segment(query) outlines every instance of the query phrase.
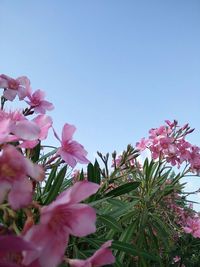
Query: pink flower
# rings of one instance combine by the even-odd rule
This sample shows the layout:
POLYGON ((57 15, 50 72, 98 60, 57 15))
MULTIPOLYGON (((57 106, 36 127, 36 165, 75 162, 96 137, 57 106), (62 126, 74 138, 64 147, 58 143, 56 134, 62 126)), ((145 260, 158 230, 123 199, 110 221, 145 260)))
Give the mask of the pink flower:
POLYGON ((37 140, 26 140, 21 143, 19 147, 24 148, 32 148, 36 146, 38 144, 39 140, 43 140, 47 138, 49 128, 52 127, 53 122, 50 116, 48 116, 44 114, 41 114, 32 120, 32 122, 39 127, 40 131, 38 135, 37 140))
POLYGON ((173 263, 179 262, 181 260, 180 256, 175 256, 173 259, 173 263))
POLYGON ((37 259, 40 263, 42 267, 56 267, 62 260, 68 240, 70 234, 75 236, 82 237, 94 232, 96 229, 95 224, 96 218, 96 214, 94 209, 85 204, 80 204, 78 203, 93 194, 98 190, 99 186, 97 184, 85 181, 81 181, 76 183, 70 188, 60 194, 54 202, 49 205, 42 208, 41 211, 40 224, 34 226, 25 234, 24 239, 37 246, 38 251, 34 252, 26 252, 24 255, 24 259, 23 263, 27 265, 37 259))
POLYGON ((0 143, 4 142, 19 141, 20 139, 32 141, 38 139, 40 131, 40 129, 36 122, 32 121, 28 121, 25 116, 18 111, 12 112, 7 113, 7 112, 0 110, 0 124, 2 125, 2 129, 0 131, 0 143))
MULTIPOLYGON (((68 164, 73 168, 78 163, 76 162, 85 163, 89 163, 88 159, 86 157, 87 153, 83 146, 77 142, 72 140, 72 137, 76 129, 75 126, 67 124, 65 124, 62 131, 62 136, 61 147, 58 149, 57 154, 68 164)), ((59 139, 57 136, 57 135, 55 136, 59 139)))
POLYGON ((192 172, 196 172, 198 175, 200 172, 200 148, 196 146, 191 146, 191 150, 189 162, 191 166, 190 167, 192 172))
POLYGON ((138 141, 136 144, 136 148, 140 150, 141 151, 145 150, 147 147, 149 143, 149 140, 144 138, 142 138, 139 143, 138 141))
POLYGON ((89 258, 85 260, 71 259, 69 261, 70 266, 73 267, 98 267, 110 264, 112 264, 115 262, 115 258, 112 254, 111 250, 107 248, 111 246, 112 241, 108 241, 102 245, 94 254, 94 255, 89 258))
POLYGON ((40 181, 43 179, 44 173, 42 168, 38 165, 34 164, 29 160, 22 155, 14 146, 9 145, 5 145, 1 151, 0 158, 0 203, 2 203, 8 194, 8 201, 13 209, 18 209, 27 205, 32 201, 32 184, 28 177, 34 178, 35 180, 40 181))
POLYGON ((0 266, 9 267, 19 267, 22 265, 18 265, 15 260, 15 259, 20 258, 22 251, 27 251, 34 250, 34 247, 28 242, 24 240, 20 237, 11 235, 2 235, 4 236, 0 236, 0 266))
POLYGON ((184 229, 185 233, 189 233, 193 235, 192 236, 196 238, 200 238, 200 218, 198 217, 193 217, 195 218, 188 217, 186 221, 186 225, 187 226, 183 227, 183 231, 184 229))
POLYGON ((13 101, 16 96, 17 95, 18 95, 20 100, 22 100, 29 94, 30 88, 30 82, 28 78, 24 76, 14 79, 6 75, 2 74, 1 76, 0 74, 0 87, 6 89, 3 94, 5 98, 11 101, 13 101))
POLYGON ((26 101, 34 110, 36 113, 40 113, 45 114, 46 112, 46 110, 52 110, 54 108, 53 104, 43 99, 46 97, 44 92, 40 90, 36 90, 32 95, 30 93, 29 97, 28 95, 29 101, 26 101))

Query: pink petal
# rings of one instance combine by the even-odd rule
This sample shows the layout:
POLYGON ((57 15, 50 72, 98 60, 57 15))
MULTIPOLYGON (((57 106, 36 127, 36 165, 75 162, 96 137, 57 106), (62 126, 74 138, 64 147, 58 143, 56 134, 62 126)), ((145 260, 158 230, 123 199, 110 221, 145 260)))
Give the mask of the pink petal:
POLYGON ((35 225, 27 232, 25 236, 24 235, 25 240, 29 241, 37 247, 38 249, 37 251, 33 251, 27 252, 24 253, 24 257, 23 264, 27 265, 34 261, 35 261, 37 258, 42 267, 57 267, 60 262, 62 261, 62 257, 64 256, 65 248, 68 242, 68 236, 65 234, 57 235, 50 230, 47 225, 35 225))
POLYGON ((29 176, 37 181, 41 181, 43 180, 45 175, 44 170, 41 166, 37 164, 33 164, 29 159, 25 158, 27 171, 28 176, 29 176))
POLYGON ((73 135, 76 130, 76 127, 72 125, 66 123, 63 127, 62 134, 62 142, 65 142, 71 140, 73 135))
POLYGON ((45 100, 44 99, 41 103, 42 107, 46 110, 50 110, 54 109, 54 105, 51 103, 45 100))
POLYGON ((12 187, 8 195, 8 199, 9 203, 14 210, 24 207, 31 203, 32 199, 32 184, 25 176, 24 180, 22 177, 19 181, 14 181, 16 182, 12 183, 12 187))
POLYGON ((36 123, 26 120, 21 121, 17 122, 15 126, 13 127, 12 132, 17 136, 25 140, 34 140, 38 139, 40 133, 40 129, 37 125, 36 123))
POLYGON ((45 114, 46 113, 46 109, 41 105, 36 106, 34 108, 34 112, 38 114, 38 113, 45 114))
POLYGON ((36 99, 40 101, 44 99, 45 97, 45 92, 41 90, 36 90, 32 95, 31 99, 32 97, 32 99, 36 99))
POLYGON ((27 241, 28 241, 37 247, 37 250, 23 253, 24 257, 23 262, 21 262, 25 265, 28 265, 35 260, 40 257, 40 254, 42 254, 43 250, 48 244, 52 242, 52 234, 50 230, 44 225, 33 225, 30 230, 27 232, 26 233, 23 238, 27 241))
POLYGON ((1 74, 0 77, 0 88, 8 88, 9 85, 8 80, 7 81, 4 77, 3 78, 1 74))
POLYGON ((70 214, 67 219, 67 227, 70 234, 75 236, 82 237, 95 232, 96 230, 95 221, 96 223, 96 214, 95 210, 87 205, 83 204, 75 204, 69 206, 68 211, 70 214))
POLYGON ((90 261, 85 260, 73 259, 69 259, 69 263, 71 267, 92 267, 91 263, 90 262, 90 261))
POLYGON ((31 149, 35 147, 39 142, 38 140, 33 140, 35 141, 24 141, 17 147, 24 148, 30 148, 31 149))
POLYGON ((61 148, 59 148, 57 152, 58 156, 59 154, 61 158, 69 165, 73 168, 76 166, 77 162, 77 161, 73 155, 67 152, 63 149, 61 148))
POLYGON ((78 203, 86 199, 90 196, 94 194, 98 191, 99 187, 99 185, 98 184, 86 181, 82 181, 75 183, 73 186, 63 192, 58 196, 56 200, 59 205, 61 204, 68 203, 73 204, 78 203))
POLYGON ((10 132, 10 129, 11 123, 10 119, 2 119, 0 123, 1 123, 0 132, 0 143, 6 141, 7 138, 10 132))
POLYGON ((35 118, 33 120, 40 128, 40 132, 39 139, 42 140, 46 139, 47 137, 49 128, 52 126, 53 122, 51 117, 43 114, 42 114, 40 115, 39 115, 35 118))
POLYGON ((66 237, 63 234, 56 237, 55 236, 51 239, 50 243, 46 246, 45 247, 39 259, 39 261, 42 267, 57 267, 62 261, 64 257, 65 250, 68 242, 66 237))
POLYGON ((92 266, 94 266, 98 267, 110 264, 112 264, 115 262, 115 258, 112 254, 112 251, 109 249, 107 248, 111 246, 111 241, 108 241, 102 245, 100 249, 96 251, 92 257, 90 259, 92 266))
POLYGON ((7 89, 6 89, 3 94, 4 97, 8 100, 13 101, 17 94, 17 90, 7 89))
POLYGON ((24 240, 20 237, 11 235, 1 235, 0 238, 0 251, 20 252, 20 251, 27 250, 33 250, 34 248, 30 243, 24 240))

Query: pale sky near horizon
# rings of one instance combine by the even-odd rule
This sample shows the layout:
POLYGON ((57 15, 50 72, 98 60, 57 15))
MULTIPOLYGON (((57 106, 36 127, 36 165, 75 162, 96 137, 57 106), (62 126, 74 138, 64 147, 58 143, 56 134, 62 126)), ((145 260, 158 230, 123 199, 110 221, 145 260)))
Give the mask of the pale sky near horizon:
MULTIPOLYGON (((111 152, 115 149, 120 152, 130 143, 134 144, 141 138, 147 135, 149 129, 161 125, 165 119, 177 119, 182 124, 188 122, 197 130, 190 136, 190 142, 200 146, 200 125, 199 120, 200 108, 199 104, 200 98, 200 2, 196 0, 191 1, 183 0, 139 0, 119 0, 102 0, 52 1, 0 0, 0 27, 1 41, 0 45, 1 57, 0 72, 15 77, 26 74, 32 82, 33 89, 41 89, 45 91, 48 100, 54 103, 56 109, 48 114, 53 117, 55 127, 60 134, 64 122, 72 123, 78 128, 75 137, 86 149, 89 153, 89 159, 93 159, 96 151, 111 152)), ((191 180, 188 185, 192 190, 200 187, 200 182, 191 180)))

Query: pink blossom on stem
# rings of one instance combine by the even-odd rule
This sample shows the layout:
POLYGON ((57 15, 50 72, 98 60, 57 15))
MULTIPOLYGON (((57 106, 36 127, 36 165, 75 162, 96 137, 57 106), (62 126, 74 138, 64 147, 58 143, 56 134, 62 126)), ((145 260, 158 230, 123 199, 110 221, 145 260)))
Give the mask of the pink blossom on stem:
POLYGON ((22 100, 29 94, 30 88, 30 82, 28 78, 24 76, 14 79, 6 75, 2 74, 1 76, 0 74, 0 88, 4 88, 5 90, 3 96, 8 100, 13 101, 16 96, 17 95, 18 95, 20 100, 22 100))
POLYGON ((189 162, 191 166, 190 167, 192 172, 194 172, 198 174, 200 173, 200 148, 196 146, 191 146, 191 150, 189 162))
MULTIPOLYGON (((69 124, 65 124, 63 128, 62 133, 61 147, 58 149, 57 154, 68 164, 73 168, 78 163, 76 162, 85 163, 89 163, 88 159, 86 157, 87 153, 83 146, 77 142, 72 140, 72 137, 76 129, 75 126, 69 124)), ((58 136, 56 135, 55 135, 56 137, 58 136)))
POLYGON ((136 144, 136 148, 140 150, 141 151, 145 150, 147 147, 149 143, 149 140, 144 138, 142 138, 139 143, 138 141, 136 144))
POLYGON ((38 251, 34 252, 25 252, 23 264, 27 265, 37 259, 42 267, 55 267, 62 261, 68 240, 70 234, 75 236, 82 237, 92 233, 96 230, 95 224, 96 218, 96 214, 94 209, 85 204, 80 204, 78 203, 98 191, 99 185, 86 181, 78 182, 68 189, 60 194, 51 204, 42 208, 41 211, 40 223, 31 227, 23 238, 38 247, 38 251))
POLYGON ((186 221, 186 225, 187 226, 183 227, 183 230, 186 232, 184 233, 188 233, 192 234, 192 236, 196 238, 200 238, 200 218, 198 217, 188 217, 186 221))
POLYGON ((68 261, 71 267, 98 267, 110 264, 113 264, 115 261, 115 257, 113 256, 111 250, 107 248, 110 247, 112 243, 112 241, 108 241, 102 245, 91 257, 85 260, 71 259, 68 261))
POLYGON ((29 100, 26 101, 34 110, 37 113, 45 114, 46 112, 46 110, 52 110, 54 108, 53 104, 43 99, 46 97, 44 92, 40 90, 36 90, 32 95, 28 95, 29 100))
POLYGON ((2 203, 8 194, 8 201, 13 209, 18 209, 27 205, 32 201, 32 182, 27 178, 30 177, 38 181, 40 181, 43 179, 44 175, 43 169, 38 165, 33 163, 22 155, 14 146, 9 145, 5 145, 1 151, 0 158, 0 203, 2 203))

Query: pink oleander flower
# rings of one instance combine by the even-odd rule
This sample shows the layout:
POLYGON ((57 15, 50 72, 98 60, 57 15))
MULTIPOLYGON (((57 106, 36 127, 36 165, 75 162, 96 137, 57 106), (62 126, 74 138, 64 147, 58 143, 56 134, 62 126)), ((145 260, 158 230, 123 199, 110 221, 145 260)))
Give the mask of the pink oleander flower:
POLYGON ((38 248, 38 250, 33 252, 26 252, 24 255, 23 265, 27 265, 37 259, 42 267, 55 267, 62 261, 68 241, 69 235, 72 235, 82 237, 92 233, 96 230, 95 224, 96 218, 96 214, 94 209, 85 204, 78 204, 83 200, 98 191, 99 185, 86 181, 82 181, 76 183, 70 188, 63 192, 49 205, 42 208, 41 211, 40 223, 31 227, 25 235, 24 239, 30 242, 38 248))
POLYGON ((198 217, 192 217, 194 218, 188 217, 186 221, 186 225, 187 226, 183 227, 183 229, 185 232, 186 233, 190 233, 193 237, 198 238, 200 238, 200 218, 198 217))
POLYGON ((39 142, 46 139, 48 134, 49 128, 52 127, 53 122, 51 117, 44 114, 40 114, 35 118, 31 121, 34 123, 39 127, 40 131, 38 135, 38 136, 37 140, 26 140, 22 142, 23 143, 19 145, 19 147, 24 148, 32 148, 36 146, 39 142))
POLYGON ((110 264, 113 264, 115 261, 115 257, 113 256, 111 250, 107 248, 110 247, 112 243, 112 241, 108 241, 102 245, 91 257, 85 260, 71 259, 68 261, 71 267, 98 267, 110 264))
POLYGON ((8 197, 8 201, 11 207, 15 210, 28 205, 32 200, 32 183, 28 177, 30 177, 38 181, 43 180, 44 174, 43 168, 36 164, 34 164, 28 159, 23 156, 14 146, 10 145, 5 145, 2 149, 0 153, 0 203, 2 203, 6 197, 8 197))
POLYGON ((200 148, 196 146, 191 146, 191 150, 189 162, 191 166, 190 167, 190 168, 192 172, 196 172, 198 175, 200 172, 200 148))
POLYGON ((46 110, 52 110, 54 108, 53 104, 43 99, 46 97, 44 92, 40 90, 36 90, 33 94, 28 95, 29 100, 26 101, 34 110, 37 113, 45 114, 46 112, 46 110))
POLYGON ((145 150, 147 147, 149 143, 149 140, 144 138, 142 138, 139 143, 138 141, 136 144, 136 148, 141 151, 145 150))
POLYGON ((180 159, 180 161, 181 163, 185 161, 190 161, 191 159, 191 150, 190 152, 192 145, 188 142, 184 140, 186 139, 181 139, 177 144, 177 148, 179 153, 180 159))
POLYGON ((65 124, 62 131, 62 139, 61 141, 55 133, 55 135, 57 138, 61 143, 61 147, 58 149, 57 154, 68 164, 73 168, 78 163, 76 162, 85 163, 89 163, 88 159, 86 157, 87 153, 83 146, 77 142, 72 140, 72 137, 76 129, 75 126, 69 124, 65 124))
POLYGON ((176 263, 180 261, 181 260, 180 256, 175 256, 173 259, 173 263, 176 263))
POLYGON ((39 139, 40 130, 39 125, 38 127, 37 122, 27 120, 25 116, 20 112, 19 111, 11 112, 6 112, 2 110, 0 110, 0 122, 2 126, 1 130, 0 131, 0 143, 7 142, 17 141, 22 140, 26 140, 30 141, 39 139))
POLYGON ((1 76, 0 74, 0 88, 4 88, 5 90, 3 96, 8 100, 13 101, 16 96, 17 94, 19 98, 19 100, 23 100, 29 93, 30 89, 30 82, 28 78, 24 76, 14 79, 6 75, 2 74, 1 76))
POLYGON ((12 235, 1 235, 0 238, 0 266, 3 267, 18 267, 22 266, 17 258, 18 259, 22 258, 22 251, 30 251, 36 249, 30 243, 24 240, 20 237, 12 235))

